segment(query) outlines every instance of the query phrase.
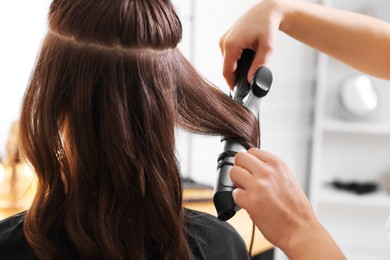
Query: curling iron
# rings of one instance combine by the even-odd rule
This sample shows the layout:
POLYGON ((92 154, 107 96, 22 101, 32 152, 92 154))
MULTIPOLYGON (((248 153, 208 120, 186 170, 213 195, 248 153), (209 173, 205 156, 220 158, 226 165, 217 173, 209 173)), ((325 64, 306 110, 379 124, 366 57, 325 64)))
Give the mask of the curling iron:
MULTIPOLYGON (((272 73, 267 67, 263 66, 258 69, 255 73, 250 86, 247 81, 247 74, 254 58, 255 54, 252 50, 247 49, 244 50, 240 59, 237 64, 237 82, 235 86, 231 97, 251 111, 259 121, 260 104, 261 98, 265 96, 268 92, 272 83, 272 73)), ((236 139, 230 139, 222 137, 221 141, 223 148, 223 152, 218 156, 217 177, 217 182, 214 191, 213 201, 218 214, 218 219, 224 221, 225 221, 233 217, 240 208, 234 201, 232 196, 232 192, 235 188, 234 184, 230 178, 230 171, 234 164, 234 157, 237 152, 248 150, 236 139)))

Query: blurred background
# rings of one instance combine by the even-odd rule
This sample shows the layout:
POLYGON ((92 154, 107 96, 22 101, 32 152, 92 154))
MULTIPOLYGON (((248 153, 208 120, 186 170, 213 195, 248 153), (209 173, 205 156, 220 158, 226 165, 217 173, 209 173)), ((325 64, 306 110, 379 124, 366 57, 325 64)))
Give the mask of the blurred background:
MULTIPOLYGON (((390 178, 390 86, 389 82, 364 75, 345 66, 279 32, 276 48, 267 66, 273 71, 274 81, 269 94, 261 101, 261 148, 277 155, 285 161, 309 196, 319 217, 351 259, 390 259, 390 243, 386 231, 386 221, 390 213, 390 199, 388 194, 390 178), (363 96, 372 98, 367 100, 363 96)), ((46 0, 0 1, 0 160, 0 208, 15 207, 23 209, 29 206, 34 189, 34 177, 26 165, 15 158, 17 150, 16 126, 22 98, 42 40, 47 29, 46 15, 50 1, 46 0)), ((174 4, 183 23, 184 35, 180 48, 184 54, 207 79, 227 93, 228 87, 222 76, 222 58, 218 45, 219 39, 245 11, 259 1, 251 0, 174 0, 174 4)), ((220 138, 192 135, 177 130, 177 154, 180 164, 182 175, 202 184, 213 186, 216 179, 217 157, 221 151, 220 138)), ((335 1, 312 1, 377 17, 390 21, 390 3, 385 0, 339 0, 335 1)))

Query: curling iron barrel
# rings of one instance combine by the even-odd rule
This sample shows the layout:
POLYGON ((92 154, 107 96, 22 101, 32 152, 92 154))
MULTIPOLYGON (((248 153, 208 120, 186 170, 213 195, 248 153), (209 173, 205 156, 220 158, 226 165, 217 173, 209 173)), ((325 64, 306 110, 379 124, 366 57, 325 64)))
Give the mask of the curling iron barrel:
MULTIPOLYGON (((217 182, 214 191, 213 199, 218 215, 218 219, 225 221, 233 217, 240 208, 235 203, 232 196, 232 192, 235 188, 234 184, 230 178, 230 171, 234 164, 234 157, 238 151, 246 151, 246 148, 236 139, 230 139, 222 138, 223 152, 218 156, 217 177, 217 182)), ((244 50, 241 58, 238 62, 237 75, 237 83, 234 89, 233 99, 241 103, 251 111, 259 121, 260 101, 268 92, 272 83, 272 72, 265 66, 259 68, 254 75, 251 85, 247 84, 246 76, 254 57, 254 52, 250 50, 244 50), (243 103, 244 97, 247 97, 245 102, 243 103)))

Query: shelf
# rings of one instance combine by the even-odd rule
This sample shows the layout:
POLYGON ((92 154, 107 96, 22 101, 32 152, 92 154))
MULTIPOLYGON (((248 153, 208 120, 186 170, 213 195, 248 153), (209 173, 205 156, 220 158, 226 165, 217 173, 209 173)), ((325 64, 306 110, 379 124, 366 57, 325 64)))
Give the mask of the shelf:
POLYGON ((319 197, 318 202, 320 203, 327 204, 348 205, 355 206, 378 207, 390 207, 390 194, 383 190, 379 190, 379 191, 367 194, 362 195, 358 195, 345 191, 337 190, 331 187, 321 187, 318 193, 319 197))
POLYGON ((348 133, 367 134, 371 134, 390 135, 390 123, 379 122, 371 121, 363 121, 365 122, 359 121, 360 122, 352 121, 344 121, 332 119, 328 119, 323 122, 323 130, 330 132, 348 133))
MULTIPOLYGON (((385 181, 382 177, 390 171, 389 151, 390 145, 390 101, 389 81, 370 76, 378 95, 378 109, 365 118, 353 118, 343 107, 339 99, 339 87, 343 80, 352 75, 365 74, 323 53, 319 53, 317 61, 315 112, 315 118, 313 130, 309 194, 316 214, 345 254, 348 259, 373 259, 380 260, 389 259, 390 248, 388 240, 385 235, 384 224, 390 211, 390 192, 380 188, 385 181), (376 182, 379 189, 375 192, 359 195, 352 192, 334 188, 330 183, 336 179, 345 181, 368 182, 376 182)), ((380 0, 347 0, 343 1, 329 0, 322 0, 321 3, 327 6, 363 13, 389 21, 388 9, 390 1, 380 0)))

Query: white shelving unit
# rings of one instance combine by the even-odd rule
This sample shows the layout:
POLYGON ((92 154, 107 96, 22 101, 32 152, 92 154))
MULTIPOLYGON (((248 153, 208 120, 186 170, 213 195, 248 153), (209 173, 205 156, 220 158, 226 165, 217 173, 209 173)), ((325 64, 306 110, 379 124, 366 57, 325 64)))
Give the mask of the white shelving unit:
POLYGON ((342 206, 344 205, 348 206, 369 207, 389 207, 390 203, 390 197, 386 191, 380 190, 376 192, 363 195, 357 195, 346 192, 340 191, 334 189, 329 187, 324 186, 319 189, 320 196, 319 200, 324 204, 333 205, 338 205, 342 206))
MULTIPOLYGON (((332 235, 345 253, 348 259, 373 259, 377 260, 390 259, 390 242, 386 234, 385 227, 386 220, 390 217, 390 193, 384 190, 381 185, 383 176, 390 173, 390 82, 371 77, 378 92, 380 105, 378 110, 371 118, 364 120, 349 120, 342 115, 337 95, 338 88, 342 80, 348 76, 361 73, 323 54, 319 54, 318 61, 315 113, 309 192, 309 197, 320 220, 332 235), (335 180, 369 182, 375 182, 379 184, 379 190, 370 194, 360 195, 335 189, 329 183, 335 180)), ((333 7, 367 14, 390 22, 390 1, 382 0, 326 0, 321 3, 333 7)))

